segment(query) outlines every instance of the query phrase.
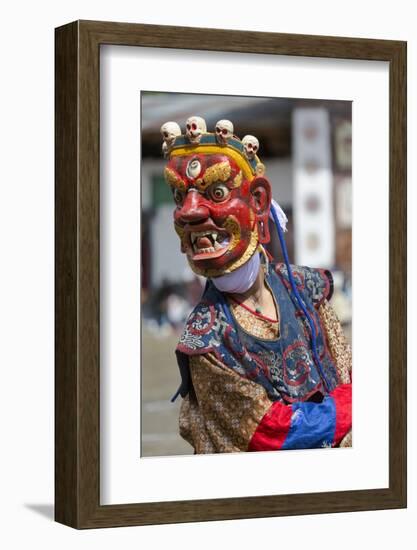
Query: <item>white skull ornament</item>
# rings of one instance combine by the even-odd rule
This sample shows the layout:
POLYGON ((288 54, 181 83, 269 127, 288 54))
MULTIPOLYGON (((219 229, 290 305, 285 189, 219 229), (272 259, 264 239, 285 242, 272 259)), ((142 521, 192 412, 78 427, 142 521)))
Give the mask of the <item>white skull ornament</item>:
POLYGON ((234 130, 233 123, 228 120, 221 120, 216 123, 215 129, 217 141, 221 144, 226 144, 228 140, 233 137, 234 130))
POLYGON ((170 121, 165 123, 161 126, 160 131, 163 139, 162 150, 165 156, 166 156, 170 148, 174 145, 176 138, 181 135, 181 130, 179 125, 175 122, 170 121))
POLYGON ((207 132, 206 122, 203 118, 196 116, 192 116, 187 119, 186 124, 186 135, 188 139, 191 143, 195 144, 199 143, 201 138, 202 134, 207 132))
POLYGON ((245 153, 248 159, 250 160, 254 159, 259 149, 259 143, 258 139, 254 136, 250 135, 246 135, 242 140, 242 141, 244 148, 245 153))

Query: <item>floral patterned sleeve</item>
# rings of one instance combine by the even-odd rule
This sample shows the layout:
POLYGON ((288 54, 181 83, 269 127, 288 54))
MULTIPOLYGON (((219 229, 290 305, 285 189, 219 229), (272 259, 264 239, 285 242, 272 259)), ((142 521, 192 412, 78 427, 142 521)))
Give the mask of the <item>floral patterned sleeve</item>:
POLYGON ((352 357, 351 348, 345 336, 340 322, 334 310, 328 301, 324 300, 320 305, 318 309, 322 326, 325 332, 327 345, 333 360, 336 366, 341 383, 351 383, 352 357))
MULTIPOLYGON (((334 310, 326 299, 319 307, 319 313, 322 325, 325 331, 327 344, 332 357, 337 369, 341 383, 346 384, 351 383, 352 371, 352 353, 351 348, 345 336, 340 322, 334 310)), ((352 430, 348 430, 350 431, 344 436, 339 445, 341 447, 352 447, 352 430)))
POLYGON ((272 403, 268 397, 263 387, 240 376, 223 364, 211 353, 190 357, 190 369, 192 384, 190 391, 182 402, 180 414, 180 433, 194 448, 196 453, 214 453, 246 451, 250 440, 260 422, 272 403))

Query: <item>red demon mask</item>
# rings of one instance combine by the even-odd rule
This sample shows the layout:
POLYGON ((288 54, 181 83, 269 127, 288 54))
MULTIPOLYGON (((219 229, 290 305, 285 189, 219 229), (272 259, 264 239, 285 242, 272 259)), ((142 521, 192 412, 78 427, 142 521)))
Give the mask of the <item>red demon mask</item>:
POLYGON ((246 262, 255 252, 259 243, 269 242, 268 218, 271 199, 271 189, 268 180, 262 175, 256 175, 245 167, 245 162, 235 154, 228 154, 227 148, 214 153, 202 152, 200 146, 198 150, 182 152, 171 157, 165 169, 165 177, 172 190, 175 203, 174 220, 175 229, 181 240, 181 251, 186 254, 191 268, 197 273, 207 277, 216 277, 235 270, 246 262))

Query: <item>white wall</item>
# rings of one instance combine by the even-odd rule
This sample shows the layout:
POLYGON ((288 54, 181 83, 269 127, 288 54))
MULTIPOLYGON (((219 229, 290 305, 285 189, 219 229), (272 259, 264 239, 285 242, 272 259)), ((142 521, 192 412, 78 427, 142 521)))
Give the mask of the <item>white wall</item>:
POLYGON ((371 542, 374 548, 412 548, 416 541, 417 485, 416 480, 417 421, 416 371, 417 359, 416 318, 417 218, 416 161, 417 135, 417 34, 412 1, 349 2, 344 4, 321 0, 278 3, 261 0, 255 5, 242 2, 213 0, 200 9, 195 2, 179 0, 163 3, 96 0, 65 0, 55 3, 16 1, 2 5, 0 104, 1 171, 0 182, 5 195, 0 202, 1 246, 0 292, 1 322, 1 384, 0 407, 1 429, 0 476, 0 545, 7 550, 27 547, 65 550, 76 548, 130 548, 165 547, 187 549, 224 548, 230 544, 238 548, 270 547, 351 549, 371 542), (409 331, 409 510, 165 526, 80 532, 52 523, 53 481, 53 177, 54 27, 78 18, 151 23, 409 40, 409 250, 409 331))

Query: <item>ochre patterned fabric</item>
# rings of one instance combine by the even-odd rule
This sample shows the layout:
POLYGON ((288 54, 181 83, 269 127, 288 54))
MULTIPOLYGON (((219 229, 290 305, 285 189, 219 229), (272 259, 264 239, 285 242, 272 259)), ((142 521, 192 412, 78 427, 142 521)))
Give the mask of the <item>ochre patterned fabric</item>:
POLYGON ((344 334, 339 320, 334 310, 328 302, 324 301, 319 308, 320 319, 326 335, 327 345, 331 355, 336 365, 341 383, 351 383, 352 354, 351 349, 344 334))
POLYGON ((279 335, 279 322, 275 322, 259 315, 252 314, 241 305, 236 302, 229 300, 229 306, 231 311, 236 320, 243 330, 256 337, 268 340, 276 339, 279 335))
MULTIPOLYGON (((214 353, 209 352, 205 354, 190 356, 190 370, 192 381, 191 391, 183 400, 180 412, 180 435, 194 447, 196 453, 220 453, 246 451, 249 443, 258 425, 272 404, 265 390, 261 385, 244 378, 218 360, 214 353)), ((350 382, 351 360, 351 351, 336 315, 329 303, 325 300, 318 308, 328 347, 336 366, 342 384, 350 382)), ((240 324, 249 332, 256 319, 257 329, 262 326, 262 318, 235 304, 232 311, 240 324)), ((277 326, 265 320, 262 330, 264 339, 276 337, 277 326)), ((351 432, 345 437, 340 446, 351 446, 351 432)))
POLYGON ((349 448, 347 447, 352 447, 352 430, 350 430, 342 440, 339 446, 340 447, 349 448))

